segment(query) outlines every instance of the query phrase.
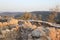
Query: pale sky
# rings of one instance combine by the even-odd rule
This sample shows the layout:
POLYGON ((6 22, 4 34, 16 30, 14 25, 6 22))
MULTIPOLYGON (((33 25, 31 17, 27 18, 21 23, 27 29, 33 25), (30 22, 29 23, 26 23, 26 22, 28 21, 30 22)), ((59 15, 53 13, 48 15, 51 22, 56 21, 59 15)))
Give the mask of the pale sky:
POLYGON ((0 11, 17 11, 21 12, 28 11, 47 11, 51 8, 56 7, 54 6, 59 5, 60 7, 60 0, 0 0, 0 11))

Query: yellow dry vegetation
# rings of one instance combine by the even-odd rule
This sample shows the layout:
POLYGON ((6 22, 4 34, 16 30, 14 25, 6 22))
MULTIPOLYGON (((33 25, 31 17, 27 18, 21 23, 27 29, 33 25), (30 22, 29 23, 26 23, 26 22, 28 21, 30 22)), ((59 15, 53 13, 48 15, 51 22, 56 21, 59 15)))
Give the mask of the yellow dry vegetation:
MULTIPOLYGON (((49 29, 50 33, 49 31, 49 36, 51 39, 52 40, 60 40, 60 29, 52 27, 50 27, 49 29)), ((8 22, 3 22, 5 23, 0 22, 0 28, 5 26, 9 25, 13 24, 11 25, 16 25, 16 28, 12 28, 15 30, 18 30, 19 26, 18 28, 18 20, 13 18, 10 18, 12 19, 8 22)), ((24 22, 24 27, 27 28, 36 29, 38 27, 36 25, 32 25, 31 22, 27 21, 24 22)), ((40 27, 39 29, 41 30, 43 28, 40 27)))
POLYGON ((8 22, 2 22, 4 23, 0 22, 0 26, 5 26, 13 24, 12 25, 14 24, 17 25, 18 24, 18 20, 14 19, 12 19, 8 22))
POLYGON ((3 25, 0 21, 0 27, 4 26, 3 25))
POLYGON ((29 21, 25 21, 24 24, 25 26, 23 27, 31 28, 32 29, 36 29, 38 27, 36 25, 32 25, 29 21))
POLYGON ((18 25, 16 24, 18 24, 18 20, 14 19, 12 19, 7 23, 12 24, 18 25))
POLYGON ((50 30, 49 37, 50 35, 51 40, 60 40, 60 29, 52 28, 48 29, 50 30))
POLYGON ((2 22, 4 23, 0 22, 0 28, 7 27, 9 25, 16 25, 16 29, 15 27, 14 30, 18 30, 18 26, 17 28, 18 24, 18 20, 13 18, 11 18, 11 20, 7 22, 2 22))
POLYGON ((9 23, 5 22, 1 24, 4 26, 7 26, 8 24, 9 23))
POLYGON ((51 39, 52 40, 56 40, 56 32, 55 28, 51 28, 49 29, 50 31, 49 35, 51 39))

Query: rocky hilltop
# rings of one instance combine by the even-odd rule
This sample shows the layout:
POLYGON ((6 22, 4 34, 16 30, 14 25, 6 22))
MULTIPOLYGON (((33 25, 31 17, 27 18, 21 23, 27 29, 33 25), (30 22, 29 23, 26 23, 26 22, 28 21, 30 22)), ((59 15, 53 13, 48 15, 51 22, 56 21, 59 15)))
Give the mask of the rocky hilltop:
POLYGON ((54 24, 50 25, 49 23, 45 22, 38 22, 38 19, 37 21, 27 20, 29 21, 25 20, 18 20, 14 18, 8 18, 10 19, 5 18, 4 20, 4 18, 0 18, 0 40, 60 40, 60 25, 59 27, 55 26, 52 25, 54 24))

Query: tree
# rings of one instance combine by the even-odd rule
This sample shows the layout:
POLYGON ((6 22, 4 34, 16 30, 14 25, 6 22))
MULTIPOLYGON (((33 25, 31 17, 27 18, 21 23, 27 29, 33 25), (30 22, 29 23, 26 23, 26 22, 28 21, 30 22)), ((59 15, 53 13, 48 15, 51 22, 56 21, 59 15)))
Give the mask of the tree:
POLYGON ((31 13, 27 12, 26 12, 22 15, 21 19, 26 20, 32 19, 31 18, 31 13))
POLYGON ((33 20, 37 20, 37 18, 36 14, 33 14, 32 17, 33 20))
POLYGON ((39 15, 38 18, 40 20, 42 20, 42 15, 39 15))
POLYGON ((48 22, 52 22, 55 23, 55 17, 57 17, 57 14, 59 10, 58 6, 57 6, 53 9, 51 9, 52 12, 51 13, 48 17, 48 22))

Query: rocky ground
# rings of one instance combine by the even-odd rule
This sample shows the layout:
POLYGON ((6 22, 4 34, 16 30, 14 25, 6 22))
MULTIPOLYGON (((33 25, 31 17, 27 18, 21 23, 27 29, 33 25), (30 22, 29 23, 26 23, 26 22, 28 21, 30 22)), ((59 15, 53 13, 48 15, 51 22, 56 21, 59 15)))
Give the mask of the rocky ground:
POLYGON ((3 27, 0 28, 1 29, 3 30, 0 30, 0 40, 60 40, 60 29, 58 28, 48 26, 40 24, 41 23, 36 24, 38 23, 33 23, 32 21, 32 23, 28 21, 28 23, 27 21, 23 22, 23 25, 22 22, 19 22, 18 25, 12 25, 1 28, 3 27), (20 24, 21 24, 21 25, 20 26, 20 24))

